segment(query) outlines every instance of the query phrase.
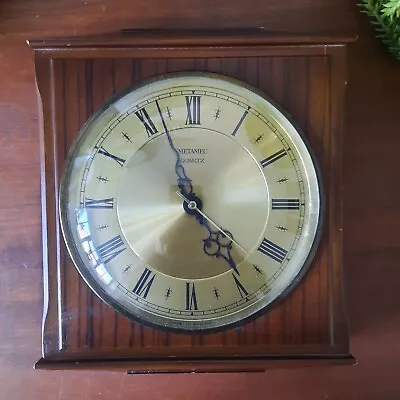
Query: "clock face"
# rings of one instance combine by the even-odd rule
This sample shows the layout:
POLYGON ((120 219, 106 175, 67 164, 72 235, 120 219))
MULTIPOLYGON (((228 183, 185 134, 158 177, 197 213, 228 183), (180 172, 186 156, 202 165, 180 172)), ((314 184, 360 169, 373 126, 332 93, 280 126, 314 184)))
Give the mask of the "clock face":
POLYGON ((303 275, 313 256, 319 236, 321 215, 321 187, 314 159, 296 127, 270 100, 245 84, 220 75, 201 73, 182 73, 166 75, 147 81, 109 102, 85 124, 70 151, 61 182, 60 203, 61 224, 66 244, 75 265, 92 290, 106 302, 125 315, 157 327, 188 332, 220 329, 253 317, 289 292, 303 275))

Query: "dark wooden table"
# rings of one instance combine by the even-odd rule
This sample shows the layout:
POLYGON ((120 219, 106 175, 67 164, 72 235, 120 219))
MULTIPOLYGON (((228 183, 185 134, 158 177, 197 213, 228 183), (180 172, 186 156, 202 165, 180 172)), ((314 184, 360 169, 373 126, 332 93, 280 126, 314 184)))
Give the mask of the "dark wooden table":
POLYGON ((363 399, 400 399, 400 265, 399 258, 400 192, 397 154, 400 143, 400 64, 389 57, 381 44, 374 39, 371 27, 350 0, 315 0, 261 1, 206 0, 196 3, 179 0, 114 1, 80 0, 39 1, 3 0, 0 4, 0 314, 0 399, 17 399, 32 398, 49 399, 102 398, 106 399, 143 398, 147 400, 164 398, 225 399, 256 397, 279 399, 363 399), (41 247, 38 106, 35 89, 32 54, 24 40, 38 37, 112 32, 121 28, 224 27, 262 26, 272 30, 326 33, 337 31, 359 34, 359 40, 350 47, 345 143, 345 213, 344 238, 346 285, 346 296, 351 329, 351 352, 358 360, 358 365, 315 369, 275 370, 262 374, 172 375, 128 376, 121 373, 93 372, 54 372, 33 370, 32 366, 40 356, 40 339, 42 308, 42 262, 41 247))

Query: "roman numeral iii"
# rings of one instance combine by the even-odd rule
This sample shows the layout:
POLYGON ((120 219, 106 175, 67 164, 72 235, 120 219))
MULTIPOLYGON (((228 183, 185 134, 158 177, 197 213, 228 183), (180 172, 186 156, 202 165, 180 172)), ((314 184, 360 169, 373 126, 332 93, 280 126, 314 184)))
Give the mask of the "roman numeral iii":
POLYGON ((272 209, 275 210, 299 210, 300 206, 300 202, 299 199, 272 199, 272 209))
POLYGON ((260 252, 276 261, 280 263, 282 263, 287 253, 287 251, 281 247, 268 240, 264 238, 258 249, 260 252))
POLYGON ((136 110, 135 114, 145 127, 147 134, 149 138, 153 135, 154 135, 159 132, 158 131, 145 108, 142 109, 137 111, 136 110))
POLYGON ((105 264, 109 262, 124 251, 127 249, 124 247, 124 243, 120 236, 118 235, 99 246, 96 248, 98 254, 101 259, 105 264))
POLYGON ((196 296, 195 287, 194 283, 186 283, 186 310, 198 310, 197 300, 196 296))
POLYGON ((186 125, 199 125, 200 123, 200 101, 201 97, 199 96, 185 96, 186 100, 187 112, 186 125))
POLYGON ((98 199, 86 198, 85 199, 85 206, 86 208, 103 209, 113 209, 113 198, 98 199))
POLYGON ((156 275, 155 274, 150 278, 152 271, 147 268, 145 268, 145 269, 135 286, 133 290, 133 293, 146 299, 146 298, 153 283, 156 275))

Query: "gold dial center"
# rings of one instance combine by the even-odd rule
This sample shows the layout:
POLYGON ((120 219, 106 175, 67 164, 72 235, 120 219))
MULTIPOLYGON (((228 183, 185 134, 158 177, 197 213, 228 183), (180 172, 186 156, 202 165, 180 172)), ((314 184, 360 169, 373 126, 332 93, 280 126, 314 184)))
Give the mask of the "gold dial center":
MULTIPOLYGON (((203 248, 209 233, 196 217, 197 212, 189 216, 185 211, 182 199, 176 194, 178 188, 175 170, 175 156, 165 134, 151 140, 134 154, 128 162, 121 181, 118 196, 118 213, 121 227, 125 237, 134 252, 147 264, 158 271, 170 276, 183 279, 197 279, 213 277, 230 271, 230 267, 224 259, 208 255, 203 248)), ((268 191, 264 176, 257 163, 247 150, 231 138, 214 131, 200 128, 187 128, 170 132, 174 144, 180 153, 181 159, 187 173, 191 180, 195 196, 201 199, 203 212, 220 226, 232 233, 234 238, 244 249, 253 249, 261 239, 267 223, 269 206, 268 191), (184 154, 191 149, 202 149, 202 162, 193 162, 193 156, 184 154)), ((239 266, 247 256, 235 245, 231 252, 239 266)), ((198 210, 198 205, 195 200, 187 200, 187 207, 191 210, 198 210)), ((213 230, 219 231, 210 225, 213 230)))

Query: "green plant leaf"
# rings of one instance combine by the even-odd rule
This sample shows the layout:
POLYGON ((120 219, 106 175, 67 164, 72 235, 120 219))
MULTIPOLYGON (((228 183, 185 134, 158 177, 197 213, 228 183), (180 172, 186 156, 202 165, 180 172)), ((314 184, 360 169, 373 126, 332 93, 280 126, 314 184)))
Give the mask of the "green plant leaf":
POLYGON ((399 18, 400 16, 400 0, 388 0, 384 5, 383 3, 382 14, 385 16, 392 19, 395 17, 399 18))
POLYGON ((400 0, 362 0, 358 4, 362 9, 362 11, 368 15, 371 23, 374 27, 378 38, 385 44, 389 52, 395 59, 400 60, 400 0))

